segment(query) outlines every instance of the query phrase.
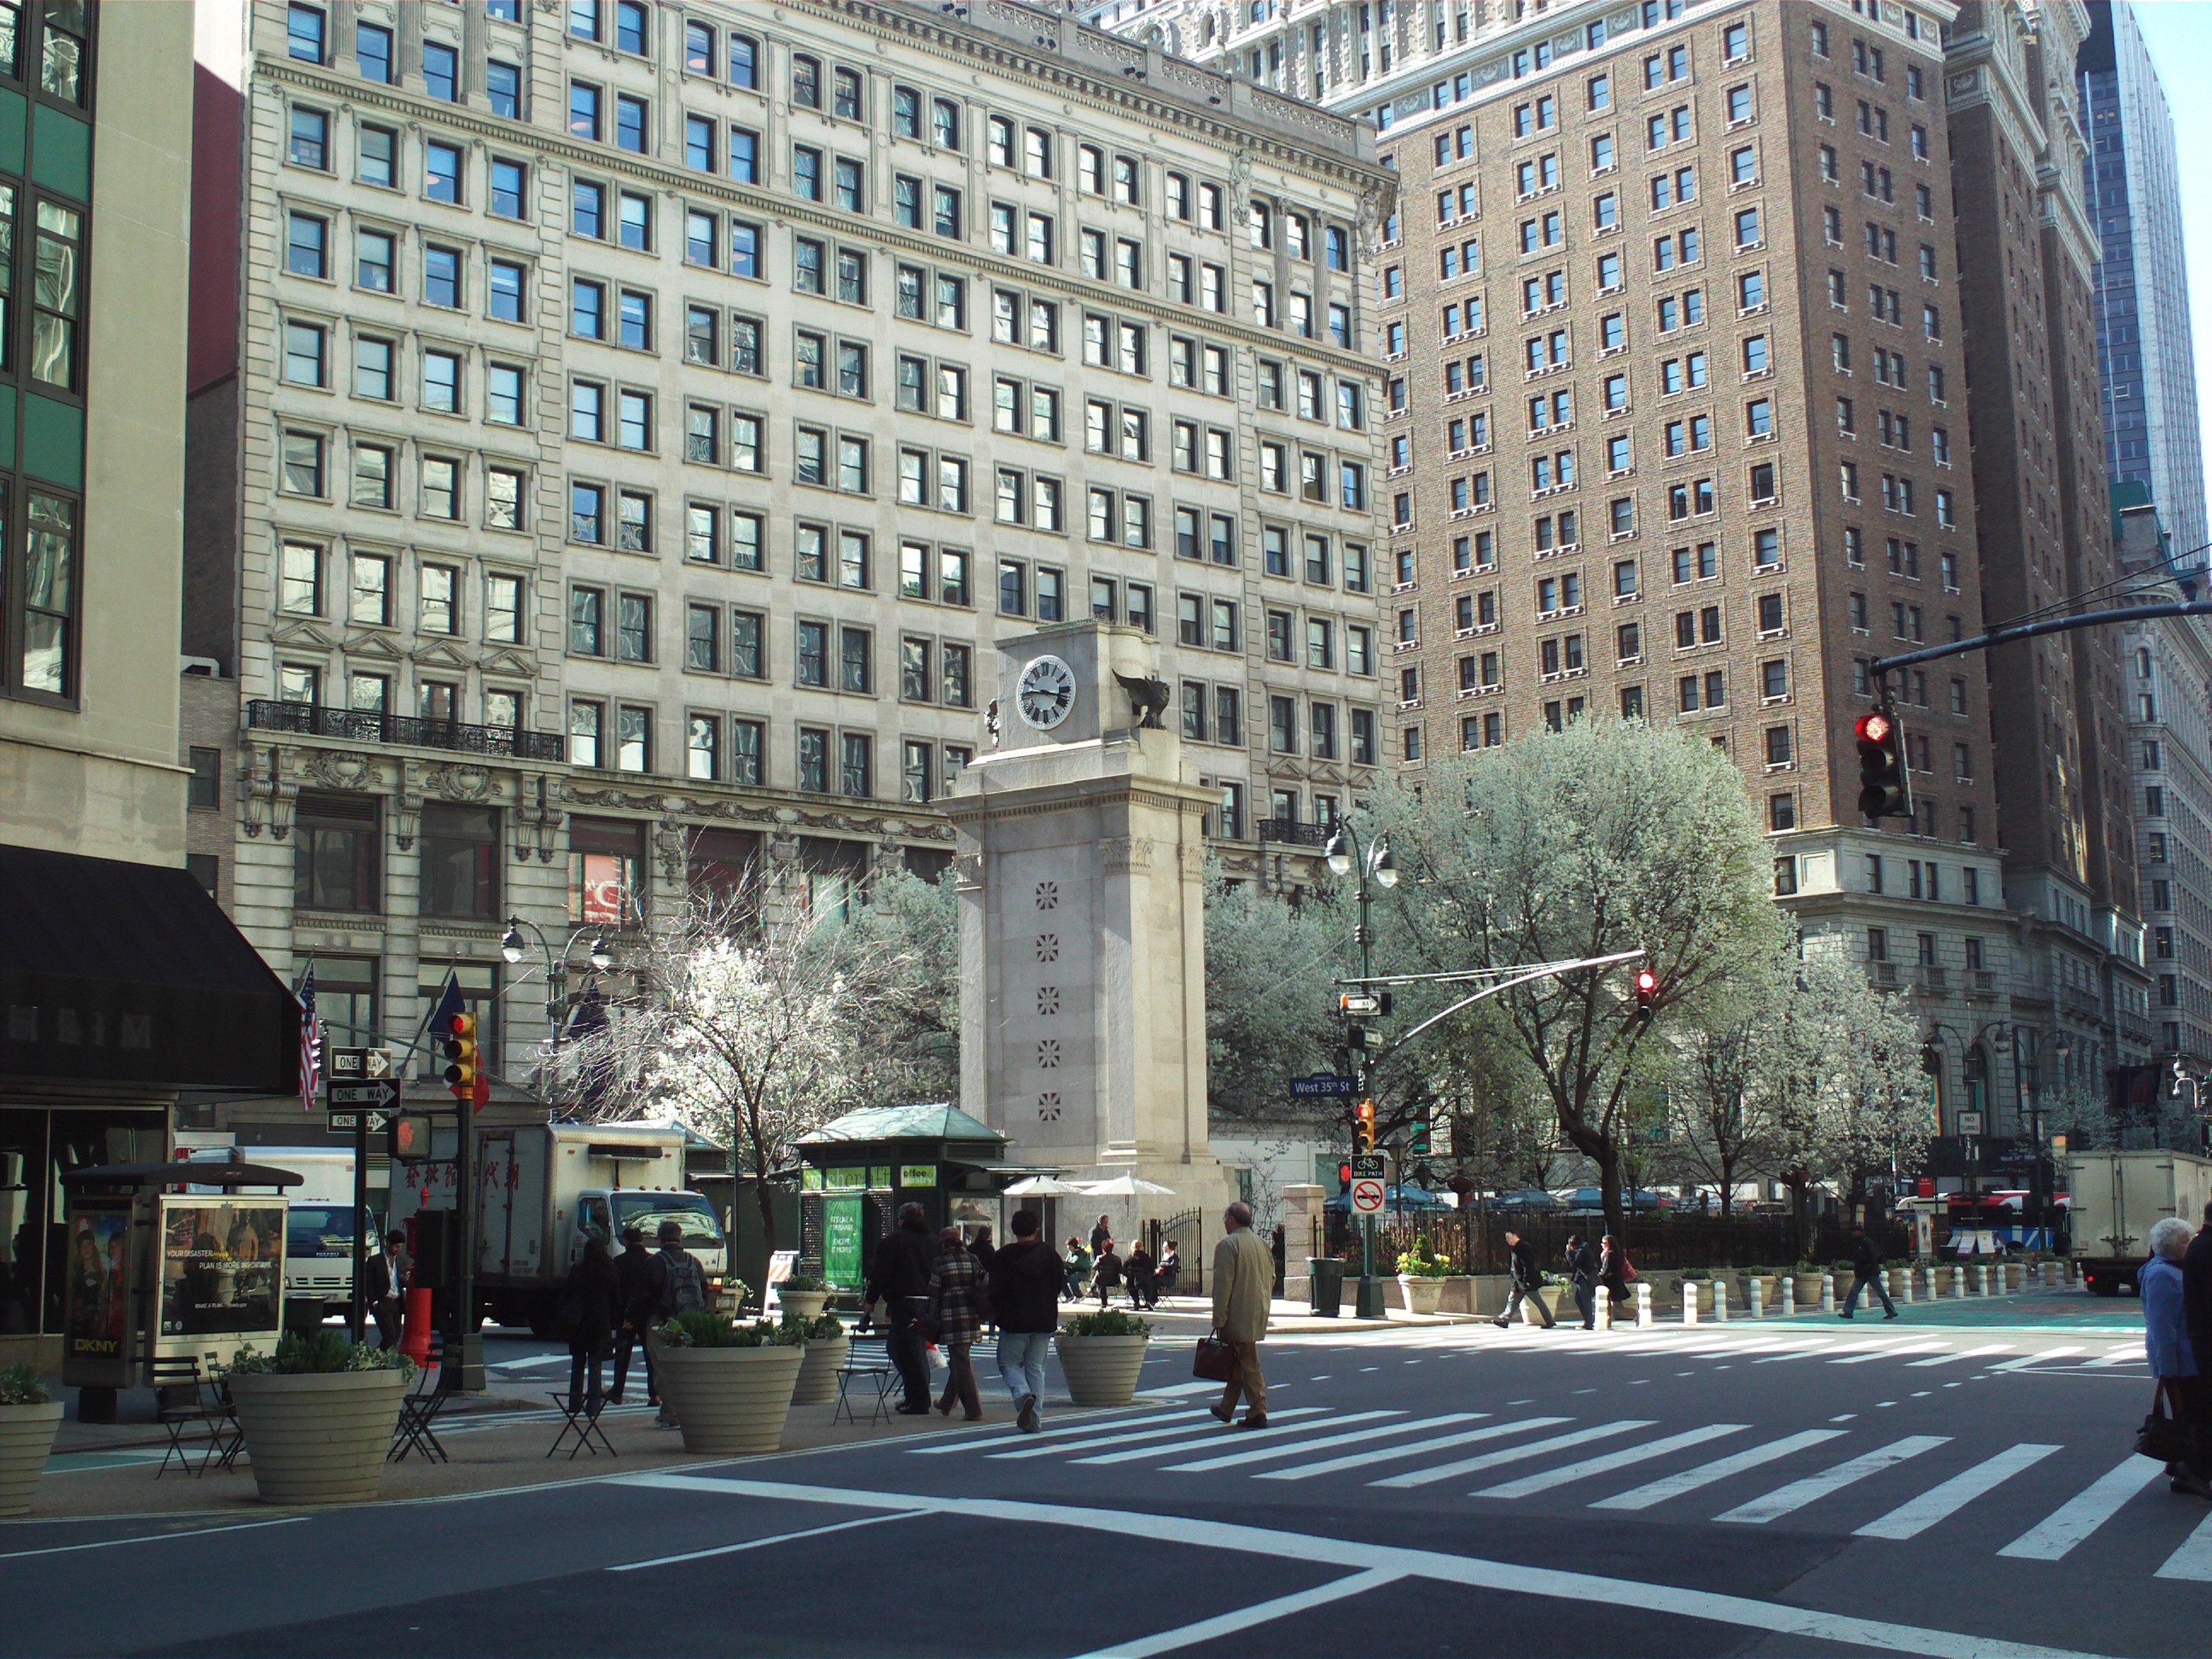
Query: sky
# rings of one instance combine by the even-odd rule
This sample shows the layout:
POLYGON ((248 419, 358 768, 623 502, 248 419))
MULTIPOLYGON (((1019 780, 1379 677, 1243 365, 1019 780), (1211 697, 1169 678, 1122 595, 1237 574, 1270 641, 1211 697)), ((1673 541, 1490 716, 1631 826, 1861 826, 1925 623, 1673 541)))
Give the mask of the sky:
POLYGON ((2212 100, 2201 101, 2205 76, 2212 76, 2212 0, 2136 0, 2134 9, 2172 111, 2183 207, 2184 234, 2190 287, 2193 344, 2199 392, 2200 420, 2207 459, 2212 460, 2212 100))

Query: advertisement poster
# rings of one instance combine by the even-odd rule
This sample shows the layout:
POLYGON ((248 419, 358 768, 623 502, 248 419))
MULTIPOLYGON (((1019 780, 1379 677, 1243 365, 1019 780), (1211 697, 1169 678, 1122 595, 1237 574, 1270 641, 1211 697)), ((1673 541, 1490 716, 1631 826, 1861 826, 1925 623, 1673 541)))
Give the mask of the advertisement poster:
POLYGON ((858 1197, 838 1197, 824 1200, 824 1276, 830 1283, 841 1286, 857 1286, 862 1283, 861 1201, 858 1197))
POLYGON ((619 926, 624 921, 624 860, 617 854, 586 853, 583 856, 583 920, 586 923, 619 926))
POLYGON ((162 1208, 161 1271, 158 1331, 161 1338, 192 1338, 274 1332, 281 1325, 281 1291, 287 1218, 284 1201, 264 1198, 213 1200, 185 1198, 165 1200, 162 1208))
POLYGON ((70 1205, 69 1255, 64 1286, 66 1354, 72 1373, 83 1366, 123 1365, 128 1334, 129 1293, 128 1252, 131 1207, 129 1200, 82 1200, 70 1205))

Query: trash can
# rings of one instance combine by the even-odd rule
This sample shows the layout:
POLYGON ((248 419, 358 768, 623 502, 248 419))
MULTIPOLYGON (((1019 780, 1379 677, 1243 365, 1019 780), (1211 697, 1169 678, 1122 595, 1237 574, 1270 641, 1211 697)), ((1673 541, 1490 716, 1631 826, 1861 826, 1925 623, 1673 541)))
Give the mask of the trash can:
POLYGON ((1330 1257, 1307 1259, 1312 1297, 1312 1310, 1316 1316, 1335 1317, 1340 1314, 1346 1265, 1340 1258, 1330 1257))

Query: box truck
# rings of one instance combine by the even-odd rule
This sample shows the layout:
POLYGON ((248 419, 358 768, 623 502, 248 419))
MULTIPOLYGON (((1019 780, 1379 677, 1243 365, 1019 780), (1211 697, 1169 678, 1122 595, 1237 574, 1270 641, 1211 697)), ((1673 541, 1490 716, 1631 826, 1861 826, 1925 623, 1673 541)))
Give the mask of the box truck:
MULTIPOLYGON (((473 1126, 477 1242, 475 1277, 479 1308, 495 1323, 526 1326, 541 1337, 552 1333, 565 1277, 591 1236, 603 1238, 618 1255, 624 1229, 639 1226, 650 1249, 664 1220, 678 1224, 684 1249, 700 1262, 708 1281, 710 1305, 721 1303, 729 1273, 727 1245, 720 1220, 706 1198, 684 1186, 684 1132, 672 1124, 478 1123, 473 1126)), ((433 1127, 429 1160, 393 1166, 391 1224, 398 1227, 422 1209, 453 1211, 455 1129, 445 1122, 433 1127)))
POLYGON ((2205 1202, 2212 1192, 2212 1160, 2170 1151, 2072 1152, 2066 1160, 2071 1202, 2070 1225, 2071 1252, 2089 1288, 2104 1296, 2136 1291, 2136 1273, 2148 1258, 2150 1227, 2163 1217, 2178 1216, 2195 1229, 2202 1224, 2205 1202))

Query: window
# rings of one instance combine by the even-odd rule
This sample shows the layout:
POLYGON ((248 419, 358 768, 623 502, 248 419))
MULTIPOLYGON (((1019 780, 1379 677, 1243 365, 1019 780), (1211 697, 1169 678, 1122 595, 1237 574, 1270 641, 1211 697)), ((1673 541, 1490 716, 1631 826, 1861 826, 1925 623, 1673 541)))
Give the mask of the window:
POLYGON ((322 112, 295 106, 290 112, 289 159, 295 165, 319 171, 328 171, 328 116, 322 112))

